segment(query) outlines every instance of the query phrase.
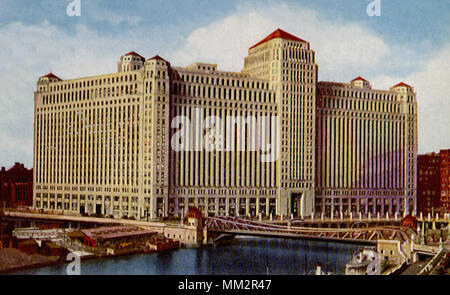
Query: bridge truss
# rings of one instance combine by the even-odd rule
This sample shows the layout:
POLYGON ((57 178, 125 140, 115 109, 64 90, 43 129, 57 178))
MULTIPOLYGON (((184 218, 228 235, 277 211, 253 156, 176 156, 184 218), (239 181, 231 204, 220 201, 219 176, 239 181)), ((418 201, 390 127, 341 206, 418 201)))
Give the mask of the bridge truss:
POLYGON ((205 221, 208 232, 225 233, 243 235, 265 236, 280 237, 290 237, 308 239, 330 240, 350 242, 361 242, 376 243, 378 239, 389 240, 398 240, 402 243, 413 239, 414 231, 408 228, 391 226, 383 227, 353 228, 311 228, 287 226, 260 222, 252 221, 244 219, 231 217, 207 217, 205 221))

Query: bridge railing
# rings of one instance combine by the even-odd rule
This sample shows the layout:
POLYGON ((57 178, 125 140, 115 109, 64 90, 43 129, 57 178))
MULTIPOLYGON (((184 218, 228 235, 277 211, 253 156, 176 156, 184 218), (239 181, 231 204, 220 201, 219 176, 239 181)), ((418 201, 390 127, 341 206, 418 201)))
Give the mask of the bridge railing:
POLYGON ((428 263, 418 274, 421 275, 428 275, 436 266, 442 258, 446 252, 445 251, 444 249, 440 249, 440 250, 428 263))
POLYGON ((223 227, 226 224, 233 225, 250 228, 254 230, 264 231, 269 232, 282 232, 296 234, 326 233, 330 233, 357 232, 371 230, 381 230, 386 229, 394 231, 403 232, 400 228, 393 227, 385 228, 356 228, 352 229, 346 228, 347 229, 331 228, 312 228, 304 227, 284 226, 280 225, 268 224, 236 218, 224 217, 208 217, 207 220, 209 220, 210 224, 216 223, 218 225, 222 224, 223 227))
POLYGON ((421 245, 416 243, 414 243, 413 250, 417 252, 422 252, 431 254, 435 254, 439 252, 439 248, 434 246, 425 245, 421 245))
POLYGON ((406 260, 402 260, 402 262, 396 266, 390 269, 383 273, 381 274, 384 275, 393 275, 398 273, 399 272, 407 265, 406 260))

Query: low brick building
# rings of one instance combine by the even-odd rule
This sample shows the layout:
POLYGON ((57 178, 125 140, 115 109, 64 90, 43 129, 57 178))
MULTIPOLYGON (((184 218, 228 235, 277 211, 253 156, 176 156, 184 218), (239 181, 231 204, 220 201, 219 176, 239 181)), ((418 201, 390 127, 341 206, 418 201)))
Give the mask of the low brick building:
POLYGON ((441 187, 440 182, 440 155, 436 153, 431 153, 423 155, 419 155, 417 161, 418 165, 417 170, 418 170, 417 189, 417 199, 418 213, 423 213, 425 216, 429 213, 433 215, 441 210, 440 197, 440 191, 441 187))
POLYGON ((90 229, 85 229, 80 231, 83 235, 83 242, 85 246, 94 247, 116 244, 125 243, 132 243, 152 236, 156 234, 156 232, 146 230, 132 226, 115 226, 113 227, 102 227, 90 229))
POLYGON ((450 149, 445 150, 440 150, 440 170, 441 188, 440 192, 441 196, 440 200, 443 213, 450 213, 450 149))
POLYGON ((40 252, 42 254, 48 256, 53 256, 60 257, 64 255, 67 251, 67 250, 51 241, 42 241, 40 252))
POLYGON ((37 242, 35 240, 31 239, 26 239, 28 240, 18 240, 17 243, 17 249, 29 255, 32 255, 38 253, 39 246, 37 242))
POLYGON ((401 226, 403 227, 407 227, 415 230, 417 227, 417 219, 410 214, 409 214, 401 220, 401 226))
POLYGON ((417 196, 418 212, 426 215, 429 213, 433 215, 436 213, 444 214, 445 213, 450 213, 450 149, 446 150, 441 150, 439 154, 433 153, 418 156, 417 177, 417 196))
POLYGON ((16 162, 13 167, 7 170, 5 167, 2 167, 0 173, 0 203, 4 204, 9 207, 24 206, 32 206, 33 186, 33 170, 25 168, 23 164, 16 162))

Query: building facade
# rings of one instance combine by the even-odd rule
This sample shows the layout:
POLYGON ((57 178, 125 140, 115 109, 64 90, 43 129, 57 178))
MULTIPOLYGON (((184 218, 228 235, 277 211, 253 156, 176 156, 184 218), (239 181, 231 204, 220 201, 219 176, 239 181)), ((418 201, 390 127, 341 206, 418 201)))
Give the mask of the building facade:
POLYGON ((33 173, 32 169, 25 168, 24 164, 19 163, 15 163, 14 166, 7 170, 5 167, 2 167, 0 173, 0 203, 2 207, 4 202, 4 204, 9 207, 24 206, 32 206, 33 202, 33 195, 32 191, 33 187, 33 173))
MULTIPOLYGON (((196 63, 186 67, 173 67, 169 62, 158 56, 146 59, 133 51, 121 57, 117 73, 65 81, 52 74, 40 77, 35 93, 34 184, 34 206, 38 208, 64 210, 72 212, 152 219, 170 216, 184 217, 190 207, 197 207, 206 215, 250 216, 291 215, 298 217, 310 216, 315 209, 316 171, 316 91, 318 67, 315 61, 315 53, 308 42, 279 29, 249 49, 242 72, 219 71, 216 64, 196 63)), ((414 108, 412 87, 397 86, 389 92, 391 100, 399 100, 400 109, 391 112, 397 112, 403 125, 396 126, 397 150, 408 148, 416 139, 408 137, 416 125, 407 123, 415 115, 404 108, 414 108)), ((404 194, 395 197, 414 196, 408 189, 414 190, 407 177, 411 154, 404 152, 400 163, 405 167, 402 171, 404 194)))
POLYGON ((196 206, 206 214, 245 215, 293 214, 306 216, 312 213, 314 197, 314 158, 315 88, 317 73, 314 54, 307 42, 278 29, 261 42, 250 48, 244 70, 239 73, 218 71, 216 65, 197 63, 185 68, 171 67, 170 63, 158 56, 146 60, 134 51, 122 56, 118 66, 118 73, 74 80, 62 80, 52 74, 40 78, 35 96, 35 207, 65 210, 81 213, 98 213, 118 217, 153 218, 171 215, 183 216, 190 206, 196 206), (210 117, 246 119, 239 132, 234 128, 224 144, 228 149, 205 150, 196 131, 191 132, 188 147, 178 152, 171 148, 171 139, 176 130, 170 123, 180 115, 198 128, 210 117), (256 130, 257 141, 266 136, 272 144, 270 151, 273 159, 263 160, 261 150, 249 150, 249 133, 256 130), (281 118, 277 121, 268 120, 265 132, 255 126, 253 119, 262 117, 281 118))
POLYGON ((391 215, 397 213, 403 216, 416 211, 416 166, 417 144, 417 109, 416 96, 411 86, 401 83, 392 87, 389 91, 372 89, 370 83, 364 79, 359 77, 348 83, 319 82, 317 86, 316 133, 316 164, 316 189, 315 212, 328 216, 351 215, 362 214, 366 216, 370 214, 391 215))
POLYGON ((450 149, 446 150, 440 150, 440 170, 441 188, 440 192, 441 198, 441 207, 443 213, 450 213, 450 149))
POLYGON ((418 155, 417 164, 418 175, 417 176, 417 203, 418 213, 421 213, 425 215, 431 214, 432 216, 441 209, 441 185, 440 162, 440 155, 435 153, 429 153, 431 154, 418 155))

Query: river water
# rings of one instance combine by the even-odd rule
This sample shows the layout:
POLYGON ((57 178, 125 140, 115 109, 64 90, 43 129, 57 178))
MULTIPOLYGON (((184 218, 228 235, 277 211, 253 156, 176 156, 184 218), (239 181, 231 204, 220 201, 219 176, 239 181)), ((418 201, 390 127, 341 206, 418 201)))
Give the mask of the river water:
MULTIPOLYGON (((220 245, 191 249, 180 249, 175 251, 152 254, 143 254, 108 258, 85 260, 81 262, 81 275, 88 275, 185 275, 204 275, 208 274, 225 275, 295 275, 313 273, 318 262, 322 263, 324 270, 338 274, 344 274, 346 264, 357 250, 362 248, 362 245, 290 239, 238 237, 233 240, 220 245)), ((66 275, 67 264, 48 267, 17 272, 13 274, 39 275, 66 275)))

